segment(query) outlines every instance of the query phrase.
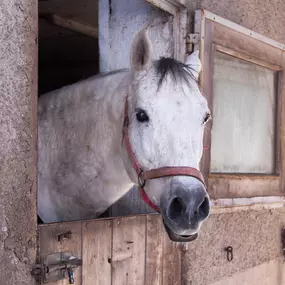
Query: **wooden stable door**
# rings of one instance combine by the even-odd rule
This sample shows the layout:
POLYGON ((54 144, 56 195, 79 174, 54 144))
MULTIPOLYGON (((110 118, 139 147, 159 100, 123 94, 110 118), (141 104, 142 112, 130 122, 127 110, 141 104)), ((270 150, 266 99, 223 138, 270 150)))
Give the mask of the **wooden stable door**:
MULTIPOLYGON (((152 214, 111 219, 93 220, 64 223, 49 224, 40 226, 40 255, 43 261, 45 256, 59 252, 67 252, 77 258, 82 259, 82 266, 77 267, 74 271, 74 284, 79 285, 146 285, 152 284, 175 285, 181 285, 181 252, 183 248, 181 244, 171 242, 168 237, 163 227, 160 215, 152 214)), ((64 280, 48 283, 52 285, 69 284, 68 273, 64 280)), ((52 274, 47 273, 46 277, 50 279, 52 274)))

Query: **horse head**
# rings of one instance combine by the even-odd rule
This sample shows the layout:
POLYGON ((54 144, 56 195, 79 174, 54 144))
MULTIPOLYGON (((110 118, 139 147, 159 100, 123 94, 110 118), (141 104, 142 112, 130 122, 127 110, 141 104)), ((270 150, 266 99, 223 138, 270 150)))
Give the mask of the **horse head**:
POLYGON ((210 202, 204 181, 199 169, 199 165, 203 150, 203 136, 205 124, 210 119, 210 112, 206 100, 201 94, 198 84, 198 78, 201 68, 198 51, 193 53, 183 63, 171 58, 161 58, 157 60, 153 60, 152 46, 146 30, 142 30, 135 38, 131 50, 131 59, 132 81, 129 87, 125 105, 122 148, 126 170, 131 180, 141 188, 143 198, 148 204, 161 213, 164 225, 171 240, 176 241, 190 241, 196 239, 201 225, 209 215, 210 209, 210 202))

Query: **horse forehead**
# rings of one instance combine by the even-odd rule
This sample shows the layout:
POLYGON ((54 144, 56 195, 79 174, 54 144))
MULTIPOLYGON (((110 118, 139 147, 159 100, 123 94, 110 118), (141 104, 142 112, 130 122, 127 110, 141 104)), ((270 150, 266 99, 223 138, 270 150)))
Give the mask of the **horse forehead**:
POLYGON ((207 109, 207 101, 202 95, 198 87, 198 85, 193 84, 189 85, 185 83, 178 84, 174 82, 171 84, 167 84, 163 86, 162 87, 160 92, 158 92, 157 97, 161 99, 163 101, 170 104, 175 104, 178 106, 184 105, 185 106, 205 109, 206 107, 207 109))
POLYGON ((193 104, 199 108, 199 106, 203 109, 207 109, 207 101, 202 95, 199 89, 196 81, 190 79, 190 81, 186 83, 183 79, 173 80, 170 75, 162 84, 163 85, 159 86, 158 77, 152 72, 147 72, 136 81, 137 84, 138 98, 137 98, 139 102, 145 105, 153 105, 154 102, 164 102, 182 104, 191 106, 193 104), (160 99, 155 101, 155 98, 160 99))

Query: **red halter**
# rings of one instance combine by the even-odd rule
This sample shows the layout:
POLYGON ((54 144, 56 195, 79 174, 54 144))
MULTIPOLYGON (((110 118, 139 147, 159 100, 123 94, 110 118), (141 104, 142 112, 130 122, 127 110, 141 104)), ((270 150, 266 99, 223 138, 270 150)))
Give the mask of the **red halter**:
POLYGON ((126 148, 129 156, 131 160, 133 166, 138 176, 138 184, 140 188, 140 192, 143 200, 147 204, 153 209, 159 212, 159 207, 153 204, 147 195, 144 189, 145 184, 146 180, 159 178, 171 176, 190 176, 195 178, 199 180, 206 187, 203 177, 200 171, 194 168, 190 167, 165 167, 144 171, 141 167, 135 156, 134 152, 133 152, 129 137, 129 133, 128 129, 129 127, 128 104, 127 98, 126 97, 124 115, 123 132, 122 143, 125 142, 126 148))

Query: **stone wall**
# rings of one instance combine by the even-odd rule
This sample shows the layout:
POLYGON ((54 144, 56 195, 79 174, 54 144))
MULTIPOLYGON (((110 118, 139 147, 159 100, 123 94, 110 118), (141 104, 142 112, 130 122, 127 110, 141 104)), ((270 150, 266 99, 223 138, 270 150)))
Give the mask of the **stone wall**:
POLYGON ((35 261, 37 244, 36 243, 37 230, 36 223, 36 131, 35 127, 37 87, 37 2, 32 0, 5 1, 0 4, 0 281, 1 285, 9 285, 13 284, 24 285, 34 285, 33 279, 30 274, 30 267, 35 261))

